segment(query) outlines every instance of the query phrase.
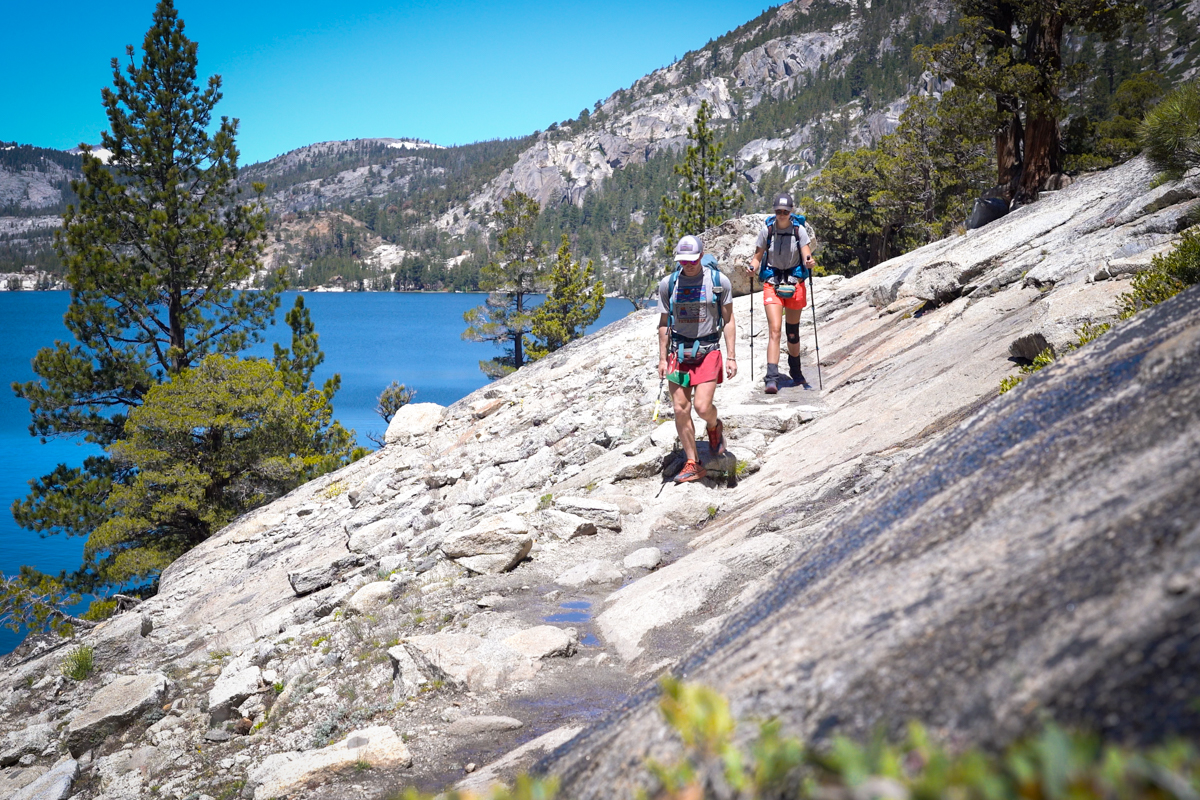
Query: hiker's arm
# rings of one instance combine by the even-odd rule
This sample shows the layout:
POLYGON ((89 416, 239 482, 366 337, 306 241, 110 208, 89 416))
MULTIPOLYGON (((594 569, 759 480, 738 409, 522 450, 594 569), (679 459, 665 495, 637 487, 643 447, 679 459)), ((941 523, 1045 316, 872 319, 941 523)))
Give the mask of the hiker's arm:
POLYGON ((736 348, 736 324, 733 312, 733 303, 728 303, 723 306, 725 348, 726 352, 726 369, 727 377, 731 379, 737 375, 736 348))
POLYGON ((757 273, 762 258, 766 248, 756 248, 755 254, 750 258, 750 266, 747 267, 747 271, 753 274, 757 273))
POLYGON ((658 372, 660 379, 666 378, 667 370, 667 358, 669 334, 668 314, 660 314, 660 319, 658 329, 658 351, 659 355, 658 372))
POLYGON ((801 247, 801 251, 803 259, 803 264, 810 269, 815 265, 815 260, 812 255, 810 246, 806 244, 801 247))

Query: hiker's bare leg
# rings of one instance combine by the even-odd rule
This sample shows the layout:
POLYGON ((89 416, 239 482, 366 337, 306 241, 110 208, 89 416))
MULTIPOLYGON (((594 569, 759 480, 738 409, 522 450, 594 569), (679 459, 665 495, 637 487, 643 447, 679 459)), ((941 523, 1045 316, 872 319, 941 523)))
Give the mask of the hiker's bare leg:
POLYGON ((714 427, 719 419, 713 401, 717 384, 715 380, 700 384, 694 387, 693 405, 696 412, 705 422, 708 428, 714 427))
MULTIPOLYGON (((797 325, 801 320, 802 309, 786 309, 786 322, 790 325, 797 325)), ((800 356, 800 348, 799 339, 795 342, 788 341, 788 351, 791 356, 800 356)), ((778 336, 776 335, 776 342, 778 342, 778 336)), ((778 363, 778 357, 775 362, 778 363)))
POLYGON ((783 318, 783 306, 772 304, 768 305, 764 304, 764 309, 768 322, 769 335, 766 360, 768 364, 778 365, 780 354, 780 343, 783 318))
MULTIPOLYGON (((675 423, 678 437, 688 460, 698 461, 694 425, 691 414, 692 408, 691 398, 692 392, 692 387, 684 387, 668 381, 675 417, 675 423)), ((710 406, 712 396, 710 392, 709 398, 710 406)))

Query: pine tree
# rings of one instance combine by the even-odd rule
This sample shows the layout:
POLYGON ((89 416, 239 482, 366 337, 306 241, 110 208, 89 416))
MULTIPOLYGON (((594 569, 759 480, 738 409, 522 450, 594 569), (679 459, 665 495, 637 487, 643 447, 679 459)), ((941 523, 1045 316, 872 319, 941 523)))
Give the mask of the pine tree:
MULTIPOLYGON (((188 39, 171 0, 162 0, 156 7, 139 64, 130 45, 125 69, 113 58, 113 87, 101 93, 111 130, 102 135, 102 146, 113 153, 107 166, 83 147, 83 179, 73 184, 79 206, 69 206, 55 246, 65 266, 72 297, 64 321, 75 340, 42 349, 32 364, 39 380, 12 386, 30 404, 33 434, 43 437, 78 437, 106 448, 107 455, 88 458, 80 469, 61 464, 50 474, 31 482, 31 494, 13 504, 13 514, 20 525, 38 532, 90 536, 114 517, 110 500, 137 482, 136 460, 110 458, 130 435, 127 424, 155 387, 180 376, 210 355, 233 356, 258 340, 276 310, 284 284, 282 271, 267 276, 261 292, 239 291, 256 276, 267 212, 258 200, 245 201, 237 184, 236 121, 224 117, 212 127, 212 111, 221 97, 219 76, 212 76, 203 90, 196 83, 197 45, 188 39)), ((73 578, 75 588, 93 589, 110 581, 99 561, 91 560, 73 578)), ((315 337, 309 322, 297 366, 310 377, 315 337)))
POLYGON ((960 33, 934 48, 918 48, 914 55, 964 89, 988 93, 996 102, 990 125, 995 131, 997 181, 1016 202, 1035 201, 1045 179, 1061 170, 1060 133, 1059 122, 1067 114, 1062 91, 1068 74, 1063 59, 1063 39, 1069 30, 1082 30, 1111 41, 1125 24, 1143 13, 1136 0, 1048 0, 1031 4, 1014 0, 956 0, 962 16, 960 33))
POLYGON ((670 251, 681 236, 690 234, 698 235, 704 230, 725 220, 729 212, 740 208, 745 200, 736 183, 736 174, 732 159, 722 156, 723 143, 716 141, 715 133, 709 126, 711 111, 706 100, 701 102, 694 124, 687 129, 689 142, 682 163, 675 166, 674 173, 681 178, 678 199, 664 195, 661 202, 660 221, 664 225, 665 247, 670 251))
POLYGON ((528 297, 542 288, 544 243, 535 241, 534 229, 540 210, 534 199, 520 192, 515 192, 504 200, 494 216, 499 232, 497 239, 499 250, 496 257, 481 270, 480 287, 490 293, 484 305, 471 309, 463 315, 468 326, 461 336, 465 340, 494 343, 506 347, 505 355, 492 360, 480 362, 480 368, 490 378, 500 378, 518 369, 528 360, 525 351, 525 338, 530 331, 531 319, 528 297))
POLYGON ((110 515, 89 534, 83 556, 98 583, 112 586, 151 581, 174 560, 241 515, 346 462, 351 456, 352 434, 331 418, 331 398, 311 385, 301 392, 293 391, 291 378, 264 359, 243 360, 214 353, 196 365, 151 388, 126 421, 123 437, 108 449, 112 460, 131 478, 114 487, 106 502, 110 515))
POLYGON ((549 279, 550 289, 544 302, 535 309, 531 317, 531 333, 535 340, 528 347, 529 359, 534 360, 544 357, 583 335, 586 328, 598 318, 605 304, 604 285, 595 276, 592 260, 582 263, 572 258, 568 235, 563 235, 549 279))

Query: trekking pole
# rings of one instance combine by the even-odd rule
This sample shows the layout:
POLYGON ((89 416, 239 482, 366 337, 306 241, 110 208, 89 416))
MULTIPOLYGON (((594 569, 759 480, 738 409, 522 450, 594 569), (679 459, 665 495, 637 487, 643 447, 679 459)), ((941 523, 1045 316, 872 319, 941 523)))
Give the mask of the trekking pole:
POLYGON ((660 378, 660 383, 653 412, 652 419, 653 423, 658 421, 660 406, 661 406, 662 392, 665 378, 660 378))
POLYGON ((754 277, 752 273, 750 276, 750 292, 751 296, 750 307, 750 341, 751 363, 750 381, 753 382, 755 373, 754 364, 754 305, 753 301, 754 289, 754 277))
POLYGON ((816 353, 816 363, 818 375, 819 386, 819 390, 823 391, 823 383, 821 375, 821 371, 819 349, 819 341, 817 335, 817 326, 815 304, 815 293, 813 281, 813 274, 810 268, 809 281, 809 292, 813 318, 814 334, 814 341, 816 353))

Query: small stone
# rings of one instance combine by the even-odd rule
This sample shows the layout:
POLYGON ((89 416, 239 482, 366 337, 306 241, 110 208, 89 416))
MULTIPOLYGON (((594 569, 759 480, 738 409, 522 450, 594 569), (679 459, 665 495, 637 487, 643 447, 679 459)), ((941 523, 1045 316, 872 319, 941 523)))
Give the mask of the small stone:
POLYGON ((574 652, 575 646, 574 638, 564 630, 550 625, 543 625, 521 631, 504 639, 504 644, 513 650, 531 659, 543 659, 558 656, 568 657, 574 652))
POLYGON ((477 769, 477 765, 473 762, 471 762, 466 765, 465 770, 468 773, 472 773, 477 769))
POLYGON ((500 595, 496 594, 490 594, 479 598, 476 602, 476 605, 481 608, 493 608, 502 603, 504 598, 500 595))
POLYGON ((623 561, 623 565, 628 569, 641 569, 652 570, 659 566, 662 560, 663 555, 661 549, 654 547, 650 547, 637 550, 627 555, 623 561))
POLYGON ((32 754, 26 754, 18 760, 19 765, 23 767, 28 767, 35 763, 37 759, 37 756, 32 754))
POLYGON ((524 726, 523 722, 514 718, 501 716, 475 716, 471 717, 463 717, 450 724, 446 731, 449 736, 468 736, 492 732, 496 732, 520 729, 524 726))
POLYGON ((624 577, 620 570, 610 563, 597 560, 590 560, 565 571, 556 578, 555 582, 561 585, 569 587, 577 587, 585 585, 600 585, 620 582, 624 577))
POLYGON ((205 732, 203 738, 208 741, 218 743, 228 741, 233 738, 233 734, 229 731, 222 728, 214 728, 205 732))

